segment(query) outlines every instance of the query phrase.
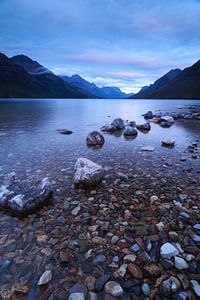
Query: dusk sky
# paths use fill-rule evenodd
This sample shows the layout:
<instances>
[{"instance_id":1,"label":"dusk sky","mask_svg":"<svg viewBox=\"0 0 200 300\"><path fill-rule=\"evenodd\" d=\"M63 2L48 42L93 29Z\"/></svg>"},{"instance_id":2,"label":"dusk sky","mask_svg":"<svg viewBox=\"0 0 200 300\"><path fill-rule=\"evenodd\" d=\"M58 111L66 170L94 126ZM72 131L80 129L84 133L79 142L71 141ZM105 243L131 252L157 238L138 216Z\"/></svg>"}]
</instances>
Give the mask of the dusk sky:
<instances>
[{"instance_id":1,"label":"dusk sky","mask_svg":"<svg viewBox=\"0 0 200 300\"><path fill-rule=\"evenodd\" d=\"M152 82L172 68L183 68L192 64L200 58L200 0L194 0L71 0L42 0L38 1L24 0L0 0L0 51L9 56L20 54L25 54L36 60L57 74L64 74L69 75L78 74L90 81L94 82L98 85L117 86L127 92L135 92L143 86Z\"/></svg>"}]
</instances>

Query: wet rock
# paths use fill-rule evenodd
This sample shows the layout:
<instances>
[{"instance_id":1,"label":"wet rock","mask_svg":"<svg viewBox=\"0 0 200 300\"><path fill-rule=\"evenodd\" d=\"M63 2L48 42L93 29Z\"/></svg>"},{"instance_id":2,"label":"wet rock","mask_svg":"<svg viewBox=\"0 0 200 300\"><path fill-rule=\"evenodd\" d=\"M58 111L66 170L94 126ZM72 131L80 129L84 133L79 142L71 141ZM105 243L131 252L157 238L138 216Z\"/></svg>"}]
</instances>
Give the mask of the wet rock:
<instances>
[{"instance_id":1,"label":"wet rock","mask_svg":"<svg viewBox=\"0 0 200 300\"><path fill-rule=\"evenodd\" d=\"M160 249L160 256L161 254L162 258L166 258L169 259L174 256L178 255L179 253L178 249L173 245L170 243L165 243Z\"/></svg>"},{"instance_id":2,"label":"wet rock","mask_svg":"<svg viewBox=\"0 0 200 300\"><path fill-rule=\"evenodd\" d=\"M134 278L138 279L142 279L143 276L142 273L141 269L135 264L131 263L128 264L128 269L133 276Z\"/></svg>"},{"instance_id":3,"label":"wet rock","mask_svg":"<svg viewBox=\"0 0 200 300\"><path fill-rule=\"evenodd\" d=\"M195 280L191 280L190 282L191 282L193 290L194 290L195 294L199 297L200 297L200 286L199 282Z\"/></svg>"},{"instance_id":4,"label":"wet rock","mask_svg":"<svg viewBox=\"0 0 200 300\"><path fill-rule=\"evenodd\" d=\"M50 182L47 177L42 179L38 186L30 186L30 182L26 183L22 183L19 187L18 183L11 186L12 190L8 190L5 186L0 186L0 207L3 209L8 210L18 215L27 215L36 211L43 207L46 203L47 204L52 197L52 187ZM18 194L19 189L24 194Z\"/></svg>"},{"instance_id":5,"label":"wet rock","mask_svg":"<svg viewBox=\"0 0 200 300\"><path fill-rule=\"evenodd\" d=\"M175 146L175 141L170 139L166 139L162 141L162 146L171 148Z\"/></svg>"},{"instance_id":6,"label":"wet rock","mask_svg":"<svg viewBox=\"0 0 200 300\"><path fill-rule=\"evenodd\" d=\"M57 132L64 135L69 135L73 133L73 131L66 129L57 129Z\"/></svg>"},{"instance_id":7,"label":"wet rock","mask_svg":"<svg viewBox=\"0 0 200 300\"><path fill-rule=\"evenodd\" d=\"M121 118L117 118L113 120L111 124L112 126L119 130L123 130L125 128L124 123L124 122Z\"/></svg>"},{"instance_id":8,"label":"wet rock","mask_svg":"<svg viewBox=\"0 0 200 300\"><path fill-rule=\"evenodd\" d=\"M75 166L74 182L75 186L79 186L80 185L86 187L88 187L96 185L102 181L103 175L103 168L99 165L85 158L79 158L76 163Z\"/></svg>"},{"instance_id":9,"label":"wet rock","mask_svg":"<svg viewBox=\"0 0 200 300\"><path fill-rule=\"evenodd\" d=\"M87 136L86 143L88 146L102 146L105 142L105 140L103 136L100 132L96 131L93 131Z\"/></svg>"},{"instance_id":10,"label":"wet rock","mask_svg":"<svg viewBox=\"0 0 200 300\"><path fill-rule=\"evenodd\" d=\"M175 267L179 270L188 269L189 267L187 263L184 259L177 256L175 256Z\"/></svg>"},{"instance_id":11,"label":"wet rock","mask_svg":"<svg viewBox=\"0 0 200 300\"><path fill-rule=\"evenodd\" d=\"M142 124L137 124L136 127L138 130L143 131L150 131L151 130L151 126L149 122Z\"/></svg>"},{"instance_id":12,"label":"wet rock","mask_svg":"<svg viewBox=\"0 0 200 300\"><path fill-rule=\"evenodd\" d=\"M160 119L161 123L160 124L161 127L171 127L175 122L174 118L169 116L162 116Z\"/></svg>"},{"instance_id":13,"label":"wet rock","mask_svg":"<svg viewBox=\"0 0 200 300\"><path fill-rule=\"evenodd\" d=\"M138 133L136 129L130 126L127 126L124 131L124 133L123 133L125 137L137 136Z\"/></svg>"},{"instance_id":14,"label":"wet rock","mask_svg":"<svg viewBox=\"0 0 200 300\"><path fill-rule=\"evenodd\" d=\"M200 224L195 224L193 227L194 229L199 230L200 230Z\"/></svg>"},{"instance_id":15,"label":"wet rock","mask_svg":"<svg viewBox=\"0 0 200 300\"><path fill-rule=\"evenodd\" d=\"M114 281L110 281L106 283L105 288L105 292L115 297L118 297L122 295L123 294L123 290L120 284Z\"/></svg>"},{"instance_id":16,"label":"wet rock","mask_svg":"<svg viewBox=\"0 0 200 300\"><path fill-rule=\"evenodd\" d=\"M151 119L155 116L154 115L152 111L148 111L147 113L143 114L144 118L147 119Z\"/></svg>"},{"instance_id":17,"label":"wet rock","mask_svg":"<svg viewBox=\"0 0 200 300\"><path fill-rule=\"evenodd\" d=\"M123 279L126 273L127 268L127 264L122 264L118 270L114 272L114 277L116 278Z\"/></svg>"},{"instance_id":18,"label":"wet rock","mask_svg":"<svg viewBox=\"0 0 200 300\"><path fill-rule=\"evenodd\" d=\"M107 275L104 275L100 277L96 280L95 286L95 290L98 292L99 292L103 289L105 284L110 280L110 275L106 274Z\"/></svg>"},{"instance_id":19,"label":"wet rock","mask_svg":"<svg viewBox=\"0 0 200 300\"><path fill-rule=\"evenodd\" d=\"M42 275L39 280L38 285L41 286L39 285L44 285L48 283L50 280L51 282L52 276L52 271L50 270L46 270Z\"/></svg>"},{"instance_id":20,"label":"wet rock","mask_svg":"<svg viewBox=\"0 0 200 300\"><path fill-rule=\"evenodd\" d=\"M113 133L117 130L116 127L115 127L111 125L105 125L101 127L101 131L104 132Z\"/></svg>"},{"instance_id":21,"label":"wet rock","mask_svg":"<svg viewBox=\"0 0 200 300\"><path fill-rule=\"evenodd\" d=\"M85 297L83 293L71 293L69 296L68 300L85 300Z\"/></svg>"},{"instance_id":22,"label":"wet rock","mask_svg":"<svg viewBox=\"0 0 200 300\"><path fill-rule=\"evenodd\" d=\"M152 152L156 149L152 146L145 146L141 148L141 151Z\"/></svg>"},{"instance_id":23,"label":"wet rock","mask_svg":"<svg viewBox=\"0 0 200 300\"><path fill-rule=\"evenodd\" d=\"M106 260L106 256L104 255L99 255L95 257L93 261L93 264L96 265L104 263Z\"/></svg>"},{"instance_id":24,"label":"wet rock","mask_svg":"<svg viewBox=\"0 0 200 300\"><path fill-rule=\"evenodd\" d=\"M142 288L141 288L143 293L145 296L149 296L150 294L150 287L148 283L144 283L142 286Z\"/></svg>"}]
</instances>

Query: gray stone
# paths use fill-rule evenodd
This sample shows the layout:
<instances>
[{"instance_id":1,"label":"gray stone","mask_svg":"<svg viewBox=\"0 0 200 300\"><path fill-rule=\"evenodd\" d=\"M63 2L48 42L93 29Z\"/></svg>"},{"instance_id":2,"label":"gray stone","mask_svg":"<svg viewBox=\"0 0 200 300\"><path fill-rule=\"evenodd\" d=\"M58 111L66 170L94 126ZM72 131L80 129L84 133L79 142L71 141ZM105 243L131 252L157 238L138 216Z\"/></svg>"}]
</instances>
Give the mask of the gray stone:
<instances>
[{"instance_id":1,"label":"gray stone","mask_svg":"<svg viewBox=\"0 0 200 300\"><path fill-rule=\"evenodd\" d=\"M103 168L99 165L93 162L88 159L84 158L79 158L76 163L75 166L74 182L75 186L81 185L86 186L86 187L95 185L101 182L103 177Z\"/></svg>"},{"instance_id":2,"label":"gray stone","mask_svg":"<svg viewBox=\"0 0 200 300\"><path fill-rule=\"evenodd\" d=\"M47 284L50 280L51 282L52 276L52 271L50 270L46 270L42 275L39 280L38 285L42 285Z\"/></svg>"},{"instance_id":3,"label":"gray stone","mask_svg":"<svg viewBox=\"0 0 200 300\"><path fill-rule=\"evenodd\" d=\"M163 244L161 248L160 249L160 254L162 258L165 258L170 259L170 258L179 254L179 250L172 244L167 242L168 243Z\"/></svg>"},{"instance_id":4,"label":"gray stone","mask_svg":"<svg viewBox=\"0 0 200 300\"><path fill-rule=\"evenodd\" d=\"M69 296L68 300L85 300L85 297L83 293L71 293Z\"/></svg>"},{"instance_id":5,"label":"gray stone","mask_svg":"<svg viewBox=\"0 0 200 300\"><path fill-rule=\"evenodd\" d=\"M183 258L176 256L175 257L175 267L179 270L188 269L189 267L187 263Z\"/></svg>"},{"instance_id":6,"label":"gray stone","mask_svg":"<svg viewBox=\"0 0 200 300\"><path fill-rule=\"evenodd\" d=\"M125 127L124 122L121 118L117 118L113 120L111 124L112 126L119 130L123 130Z\"/></svg>"},{"instance_id":7,"label":"gray stone","mask_svg":"<svg viewBox=\"0 0 200 300\"><path fill-rule=\"evenodd\" d=\"M105 288L105 292L115 297L118 297L122 295L123 294L123 290L121 286L118 282L114 281L110 281L106 283Z\"/></svg>"},{"instance_id":8,"label":"gray stone","mask_svg":"<svg viewBox=\"0 0 200 300\"><path fill-rule=\"evenodd\" d=\"M86 143L88 146L102 146L105 142L105 140L103 136L100 132L96 131L93 131L87 136Z\"/></svg>"},{"instance_id":9,"label":"gray stone","mask_svg":"<svg viewBox=\"0 0 200 300\"><path fill-rule=\"evenodd\" d=\"M193 289L195 293L199 298L200 296L200 283L199 285L198 281L194 280L189 281L191 282Z\"/></svg>"},{"instance_id":10,"label":"gray stone","mask_svg":"<svg viewBox=\"0 0 200 300\"><path fill-rule=\"evenodd\" d=\"M136 129L130 126L127 126L125 129L124 134L123 132L124 136L137 136L138 133Z\"/></svg>"}]
</instances>

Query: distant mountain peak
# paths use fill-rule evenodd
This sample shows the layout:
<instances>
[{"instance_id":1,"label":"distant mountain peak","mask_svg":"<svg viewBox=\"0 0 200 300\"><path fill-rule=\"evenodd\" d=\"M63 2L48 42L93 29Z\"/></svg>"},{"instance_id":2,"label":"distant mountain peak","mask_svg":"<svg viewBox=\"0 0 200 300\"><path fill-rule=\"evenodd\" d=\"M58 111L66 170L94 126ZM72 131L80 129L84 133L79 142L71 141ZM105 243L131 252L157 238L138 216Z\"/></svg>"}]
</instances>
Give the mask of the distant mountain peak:
<instances>
[{"instance_id":1,"label":"distant mountain peak","mask_svg":"<svg viewBox=\"0 0 200 300\"><path fill-rule=\"evenodd\" d=\"M52 74L52 72L40 64L36 61L33 60L27 56L22 54L11 57L11 60L25 69L25 71L32 75L50 74Z\"/></svg>"}]
</instances>

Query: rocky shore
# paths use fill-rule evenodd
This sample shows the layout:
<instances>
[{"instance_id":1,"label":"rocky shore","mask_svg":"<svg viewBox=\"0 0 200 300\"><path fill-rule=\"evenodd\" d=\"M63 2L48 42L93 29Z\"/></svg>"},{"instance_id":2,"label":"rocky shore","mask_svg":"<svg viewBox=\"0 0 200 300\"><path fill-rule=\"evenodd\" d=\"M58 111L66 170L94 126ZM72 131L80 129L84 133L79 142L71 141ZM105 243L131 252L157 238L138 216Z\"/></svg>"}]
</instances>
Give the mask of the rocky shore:
<instances>
[{"instance_id":1,"label":"rocky shore","mask_svg":"<svg viewBox=\"0 0 200 300\"><path fill-rule=\"evenodd\" d=\"M133 161L127 153L121 153L121 161L115 161L112 150L104 160L102 166L91 160L78 159L74 169L70 169L66 180L63 174L68 170L63 170L52 179L53 204L42 208L35 214L29 214L24 218L14 217L6 211L1 211L0 250L0 299L6 299L91 300L139 299L164 300L168 299L187 300L200 299L200 189L199 185L200 169L200 136L187 145L180 155L173 151L177 142L169 138L170 130L167 138L159 143L162 151L158 156L151 145L140 151L140 158ZM137 124L133 121L124 121L119 118L101 128L102 133L116 134L120 132L126 137L136 138L139 131L150 132L152 122L168 131L178 119L184 119L189 122L194 120L200 131L199 111L190 113L191 118L173 114L155 114L149 111L145 116L144 124ZM95 131L85 138L88 146L104 146L107 136ZM18 173L3 178L4 185L9 191L10 180L18 181Z\"/></svg>"}]
</instances>

